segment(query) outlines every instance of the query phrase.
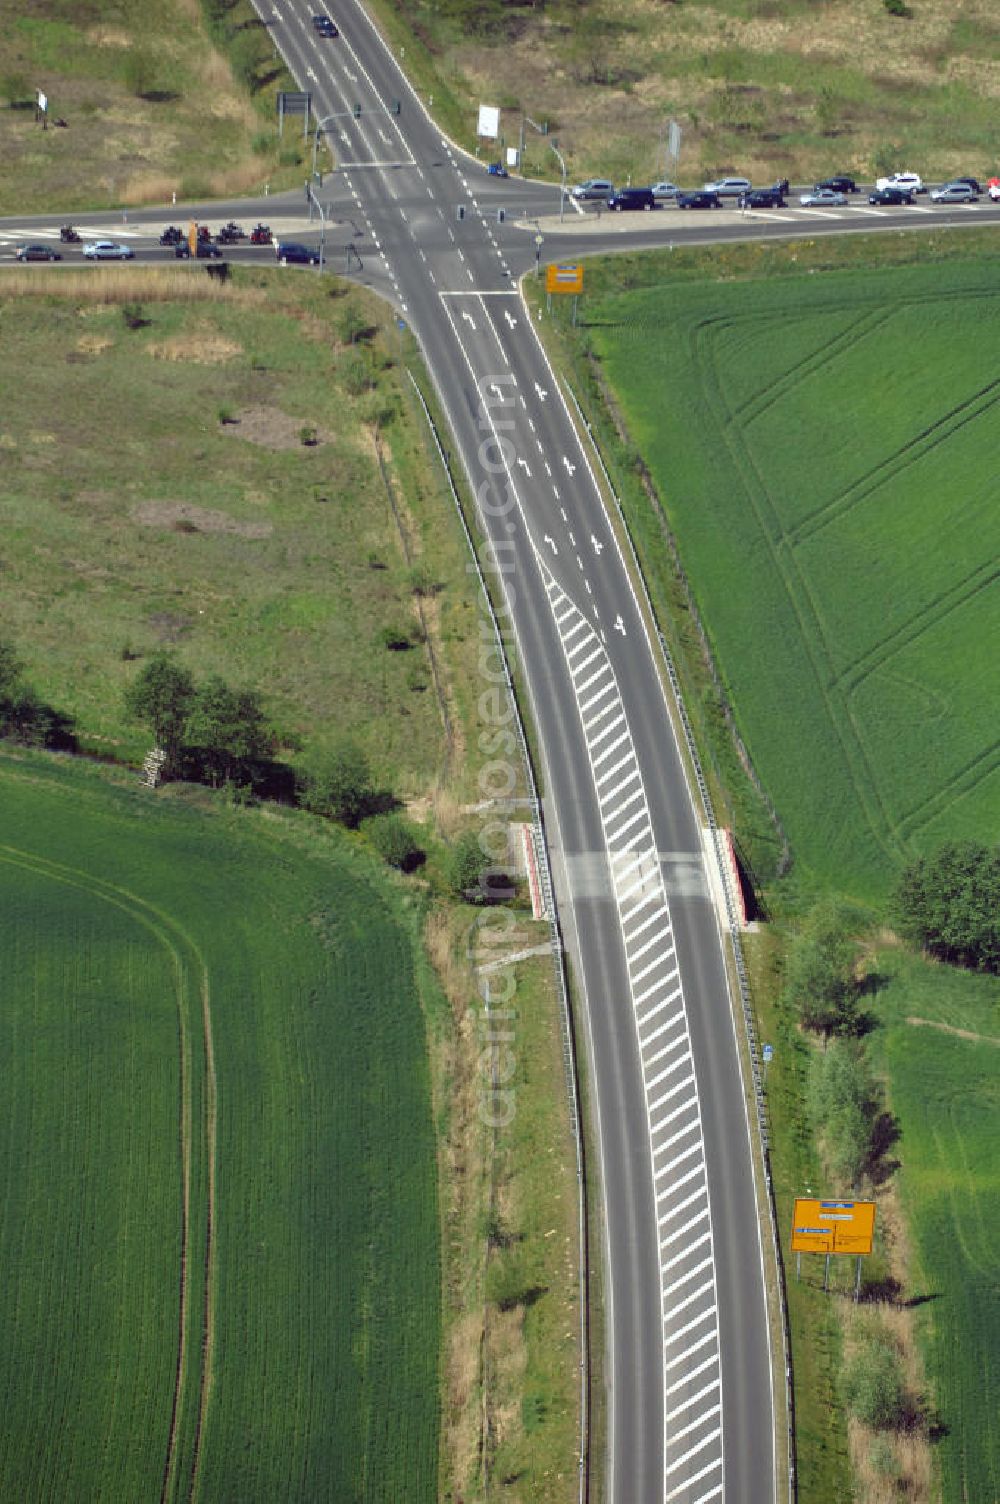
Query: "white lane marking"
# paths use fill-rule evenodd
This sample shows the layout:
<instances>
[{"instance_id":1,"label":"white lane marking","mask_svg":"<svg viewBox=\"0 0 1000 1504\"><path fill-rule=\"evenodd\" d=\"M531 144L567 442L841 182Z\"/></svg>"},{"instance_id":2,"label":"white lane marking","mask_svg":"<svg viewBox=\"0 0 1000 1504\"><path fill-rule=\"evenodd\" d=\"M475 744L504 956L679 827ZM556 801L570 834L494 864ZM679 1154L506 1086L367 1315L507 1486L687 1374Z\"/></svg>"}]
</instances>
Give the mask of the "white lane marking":
<instances>
[{"instance_id":1,"label":"white lane marking","mask_svg":"<svg viewBox=\"0 0 1000 1504\"><path fill-rule=\"evenodd\" d=\"M665 1374L688 1360L693 1353L698 1351L710 1342L717 1344L717 1331L713 1328L695 1342L689 1345L675 1358L665 1364ZM674 1387L688 1382L689 1375L685 1374ZM720 1358L717 1351L713 1356L712 1361L718 1362ZM697 1321L690 1325L695 1326Z\"/></svg>"},{"instance_id":2,"label":"white lane marking","mask_svg":"<svg viewBox=\"0 0 1000 1504\"><path fill-rule=\"evenodd\" d=\"M670 1504L695 1483L708 1474L722 1467L722 1460L721 1456L714 1460L676 1487L666 1498L666 1504ZM698 1447L694 1448L683 1460L688 1461L688 1457L694 1455L710 1442L715 1440L721 1435L721 1428L719 1428Z\"/></svg>"},{"instance_id":3,"label":"white lane marking","mask_svg":"<svg viewBox=\"0 0 1000 1504\"><path fill-rule=\"evenodd\" d=\"M678 1289L682 1288L691 1278L700 1273L707 1267L712 1266L713 1260L710 1255L693 1268L665 1287L664 1294L668 1296ZM706 1367L708 1362L713 1360L706 1360ZM688 1380L692 1377L689 1373Z\"/></svg>"}]
</instances>

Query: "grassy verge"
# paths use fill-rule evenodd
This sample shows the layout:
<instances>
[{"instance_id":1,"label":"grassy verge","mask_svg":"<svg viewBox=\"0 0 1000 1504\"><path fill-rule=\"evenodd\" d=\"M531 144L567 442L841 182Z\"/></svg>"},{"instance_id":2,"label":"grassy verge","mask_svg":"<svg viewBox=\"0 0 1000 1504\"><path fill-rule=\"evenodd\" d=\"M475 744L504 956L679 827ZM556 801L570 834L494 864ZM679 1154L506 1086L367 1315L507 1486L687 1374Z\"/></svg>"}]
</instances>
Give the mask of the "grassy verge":
<instances>
[{"instance_id":1,"label":"grassy verge","mask_svg":"<svg viewBox=\"0 0 1000 1504\"><path fill-rule=\"evenodd\" d=\"M372 0L373 9L433 105L440 122L468 146L474 145L478 104L500 105L506 144L518 140L522 111L539 123L547 121L574 174L606 173L616 181L650 181L665 175L666 123L673 118L683 128L680 161L670 172L686 184L736 169L763 183L785 175L798 183L845 170L865 177L906 165L930 177L994 170L992 115L1000 84L1000 29L975 0L924 0L903 20L871 0L831 0L819 8L808 0L689 0L684 5L622 4L607 0L513 8L499 3L452 4L434 0ZM551 176L554 161L544 141L528 129L527 170Z\"/></svg>"},{"instance_id":2,"label":"grassy verge","mask_svg":"<svg viewBox=\"0 0 1000 1504\"><path fill-rule=\"evenodd\" d=\"M0 30L0 154L4 158L0 214L36 212L58 206L65 210L169 201L172 193L188 199L249 193L301 184L303 151L293 132L278 140L274 99L279 89L294 88L249 0L224 6L197 0L134 0L126 7L102 4L70 8L56 0L38 0ZM36 89L47 94L49 129L43 129L33 109Z\"/></svg>"},{"instance_id":3,"label":"grassy verge","mask_svg":"<svg viewBox=\"0 0 1000 1504\"><path fill-rule=\"evenodd\" d=\"M364 852L301 817L229 812L213 801L187 806L179 790L155 801L118 775L78 761L3 756L4 821L0 874L6 912L4 1029L9 1040L11 1103L3 1219L5 1343L0 1385L12 1423L0 1456L3 1495L39 1501L57 1492L96 1498L110 1486L144 1497L195 1498L437 1497L439 1254L435 1152L422 1012L421 964L401 894Z\"/></svg>"}]
</instances>

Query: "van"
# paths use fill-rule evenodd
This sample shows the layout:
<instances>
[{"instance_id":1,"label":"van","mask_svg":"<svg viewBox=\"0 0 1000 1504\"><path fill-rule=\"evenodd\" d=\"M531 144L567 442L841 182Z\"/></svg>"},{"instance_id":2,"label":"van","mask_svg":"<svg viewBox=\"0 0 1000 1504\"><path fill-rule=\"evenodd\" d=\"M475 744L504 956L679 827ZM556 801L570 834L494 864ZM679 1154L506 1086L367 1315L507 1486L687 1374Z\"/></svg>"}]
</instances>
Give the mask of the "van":
<instances>
[{"instance_id":1,"label":"van","mask_svg":"<svg viewBox=\"0 0 1000 1504\"><path fill-rule=\"evenodd\" d=\"M621 189L617 192L610 195L607 200L608 209L614 211L637 210L653 210L656 206L653 190L647 187L631 187Z\"/></svg>"}]
</instances>

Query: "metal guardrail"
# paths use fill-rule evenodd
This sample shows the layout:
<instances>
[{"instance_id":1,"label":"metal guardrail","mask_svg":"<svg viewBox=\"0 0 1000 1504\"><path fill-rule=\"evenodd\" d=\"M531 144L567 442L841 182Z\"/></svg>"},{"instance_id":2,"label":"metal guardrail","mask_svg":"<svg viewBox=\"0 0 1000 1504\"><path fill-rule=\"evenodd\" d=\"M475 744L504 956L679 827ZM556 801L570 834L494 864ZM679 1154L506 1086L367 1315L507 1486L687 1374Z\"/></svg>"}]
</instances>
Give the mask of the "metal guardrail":
<instances>
[{"instance_id":1,"label":"metal guardrail","mask_svg":"<svg viewBox=\"0 0 1000 1504\"><path fill-rule=\"evenodd\" d=\"M774 1261L776 1271L782 1337L787 1423L788 1504L796 1499L796 1466L790 1333L782 1261L770 1164L768 1121L760 1057L740 928L727 882L723 882L728 927L749 1056ZM614 486L592 428L570 384L562 382L590 444L619 517L620 529L627 542L633 569L643 595L648 616L654 627L684 737L685 745L718 863L718 825L673 658L664 635L659 629L648 586L617 491Z\"/></svg>"},{"instance_id":2,"label":"metal guardrail","mask_svg":"<svg viewBox=\"0 0 1000 1504\"><path fill-rule=\"evenodd\" d=\"M411 370L409 374L442 465L490 619L514 716L535 826L538 833L539 876L549 921L554 972L559 997L563 1058L571 1127L575 1148L578 1189L578 1299L580 1311L580 1420L578 1450L578 1504L586 1504L590 1490L590 1387L588 1250L586 1165L578 1084L575 1037L564 962L565 953L554 894L545 824L519 705L514 689L501 633L476 548L475 543L456 488L449 461L423 393Z\"/></svg>"}]
</instances>

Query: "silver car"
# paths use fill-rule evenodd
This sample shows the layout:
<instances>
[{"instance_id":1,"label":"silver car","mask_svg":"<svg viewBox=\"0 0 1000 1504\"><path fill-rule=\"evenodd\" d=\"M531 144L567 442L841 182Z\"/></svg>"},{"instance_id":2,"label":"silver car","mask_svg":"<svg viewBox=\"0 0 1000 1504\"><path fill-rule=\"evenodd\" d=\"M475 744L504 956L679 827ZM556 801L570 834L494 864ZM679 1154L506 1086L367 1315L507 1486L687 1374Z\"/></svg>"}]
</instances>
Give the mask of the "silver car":
<instances>
[{"instance_id":1,"label":"silver car","mask_svg":"<svg viewBox=\"0 0 1000 1504\"><path fill-rule=\"evenodd\" d=\"M930 200L937 203L977 203L979 196L969 184L955 182L946 184L930 193Z\"/></svg>"},{"instance_id":2,"label":"silver car","mask_svg":"<svg viewBox=\"0 0 1000 1504\"><path fill-rule=\"evenodd\" d=\"M676 198L678 193L681 191L677 185L668 181L662 181L653 184L651 190L655 198L660 199L669 199Z\"/></svg>"},{"instance_id":3,"label":"silver car","mask_svg":"<svg viewBox=\"0 0 1000 1504\"><path fill-rule=\"evenodd\" d=\"M572 198L580 200L587 200L594 199L605 200L614 193L614 185L608 180L593 178L580 184L572 186L569 191Z\"/></svg>"},{"instance_id":4,"label":"silver car","mask_svg":"<svg viewBox=\"0 0 1000 1504\"><path fill-rule=\"evenodd\" d=\"M705 183L703 191L714 192L720 197L737 197L751 190L752 185L749 179L742 177L727 177L711 182Z\"/></svg>"},{"instance_id":5,"label":"silver car","mask_svg":"<svg viewBox=\"0 0 1000 1504\"><path fill-rule=\"evenodd\" d=\"M802 206L809 207L842 207L848 205L848 197L842 192L825 188L821 188L802 195L799 201Z\"/></svg>"},{"instance_id":6,"label":"silver car","mask_svg":"<svg viewBox=\"0 0 1000 1504\"><path fill-rule=\"evenodd\" d=\"M105 259L122 260L133 259L135 253L130 246L108 240L101 240L85 244L83 248L83 256L92 259Z\"/></svg>"}]
</instances>

